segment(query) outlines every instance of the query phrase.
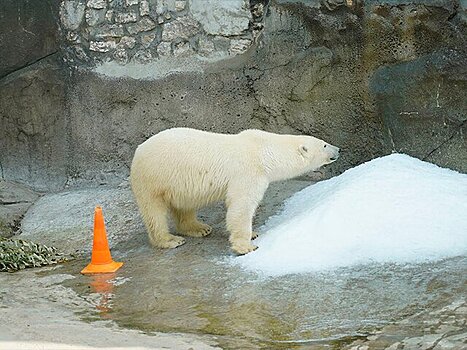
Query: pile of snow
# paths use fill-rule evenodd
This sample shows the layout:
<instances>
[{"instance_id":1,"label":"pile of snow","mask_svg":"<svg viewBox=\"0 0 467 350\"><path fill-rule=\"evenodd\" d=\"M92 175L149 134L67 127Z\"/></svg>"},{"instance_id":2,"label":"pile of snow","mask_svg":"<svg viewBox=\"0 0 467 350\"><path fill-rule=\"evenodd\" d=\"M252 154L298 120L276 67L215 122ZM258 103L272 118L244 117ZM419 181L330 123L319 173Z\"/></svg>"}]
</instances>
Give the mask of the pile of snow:
<instances>
[{"instance_id":1,"label":"pile of snow","mask_svg":"<svg viewBox=\"0 0 467 350\"><path fill-rule=\"evenodd\" d=\"M279 215L269 218L255 243L260 247L257 251L235 259L235 263L247 269L273 276L324 270L369 263L414 263L467 254L467 176L402 154L394 154L376 159L349 170L341 175L305 188L286 201L284 210Z\"/></svg>"}]
</instances>

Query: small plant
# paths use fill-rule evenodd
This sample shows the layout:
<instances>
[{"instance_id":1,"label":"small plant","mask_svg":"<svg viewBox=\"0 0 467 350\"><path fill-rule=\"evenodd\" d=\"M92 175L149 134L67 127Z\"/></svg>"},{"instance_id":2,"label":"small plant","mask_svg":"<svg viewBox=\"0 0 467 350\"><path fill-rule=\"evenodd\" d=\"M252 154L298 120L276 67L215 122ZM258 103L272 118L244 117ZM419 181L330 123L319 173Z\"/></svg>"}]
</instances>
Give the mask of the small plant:
<instances>
[{"instance_id":1,"label":"small plant","mask_svg":"<svg viewBox=\"0 0 467 350\"><path fill-rule=\"evenodd\" d=\"M37 267L54 264L70 260L70 258L61 253L59 253L55 247L50 247L29 241L17 239L5 238L0 237L0 271L5 272L13 272L30 267Z\"/></svg>"}]
</instances>

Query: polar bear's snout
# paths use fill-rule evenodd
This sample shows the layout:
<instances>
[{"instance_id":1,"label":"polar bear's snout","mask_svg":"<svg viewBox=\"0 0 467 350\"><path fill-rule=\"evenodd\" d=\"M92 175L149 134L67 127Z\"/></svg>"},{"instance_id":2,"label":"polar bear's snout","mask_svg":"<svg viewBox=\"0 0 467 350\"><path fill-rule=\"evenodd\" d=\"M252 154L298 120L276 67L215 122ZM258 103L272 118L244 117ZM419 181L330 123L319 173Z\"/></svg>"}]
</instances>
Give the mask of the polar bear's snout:
<instances>
[{"instance_id":1,"label":"polar bear's snout","mask_svg":"<svg viewBox=\"0 0 467 350\"><path fill-rule=\"evenodd\" d=\"M327 143L325 143L323 147L325 151L329 158L330 162L332 162L336 161L339 157L339 153L340 149L337 147Z\"/></svg>"}]
</instances>

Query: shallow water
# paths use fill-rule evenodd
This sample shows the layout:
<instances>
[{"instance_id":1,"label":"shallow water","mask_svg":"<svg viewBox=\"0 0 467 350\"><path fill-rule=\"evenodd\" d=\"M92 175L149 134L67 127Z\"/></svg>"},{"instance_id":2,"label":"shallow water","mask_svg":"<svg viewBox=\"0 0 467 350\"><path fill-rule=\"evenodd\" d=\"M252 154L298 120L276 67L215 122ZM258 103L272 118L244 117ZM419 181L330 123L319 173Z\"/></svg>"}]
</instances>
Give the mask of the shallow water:
<instances>
[{"instance_id":1,"label":"shallow water","mask_svg":"<svg viewBox=\"0 0 467 350\"><path fill-rule=\"evenodd\" d=\"M421 311L448 304L467 292L465 282L467 258L463 257L454 258L435 263L428 263L417 265L370 265L338 270L332 272L285 276L276 278L264 278L225 263L225 257L230 254L226 246L226 236L214 235L201 245L203 239L192 239L184 246L172 251L153 250L146 246L114 250L114 258L126 261L123 268L114 275L82 276L66 283L81 294L96 301L96 313L92 315L82 315L83 319L93 320L102 318L115 320L121 326L149 332L155 331L211 334L216 336L221 346L240 349L260 347L277 348L291 348L309 345L336 346L374 333L383 326L406 318ZM423 325L407 324L415 334L422 329ZM73 264L78 269L79 261Z\"/></svg>"},{"instance_id":2,"label":"shallow water","mask_svg":"<svg viewBox=\"0 0 467 350\"><path fill-rule=\"evenodd\" d=\"M125 263L119 271L112 275L83 276L78 273L88 263L87 259L77 260L65 265L63 270L77 277L63 283L94 304L96 311L79 315L83 320L92 321L106 319L113 320L122 327L140 330L149 334L155 331L189 333L210 335L221 347L231 349L339 349L358 339L368 340L368 336L379 333L386 336L388 345L404 339L437 332L458 334L458 329L465 329L467 316L465 300L467 293L467 257L458 257L436 262L412 265L376 264L340 269L328 272L265 278L229 263L233 256L228 246L228 236L224 228L225 210L221 205L202 211L201 219L214 227L213 234L204 238L188 238L186 244L173 250L151 249L142 227L131 240L120 243L111 250L114 259ZM270 187L255 219L255 229L261 226L269 216L277 212L286 198L309 184L305 182L288 182ZM457 305L458 309L443 311L448 305ZM380 344L369 349L387 347ZM421 348L412 344L406 348ZM441 327L452 327L446 331Z\"/></svg>"}]
</instances>

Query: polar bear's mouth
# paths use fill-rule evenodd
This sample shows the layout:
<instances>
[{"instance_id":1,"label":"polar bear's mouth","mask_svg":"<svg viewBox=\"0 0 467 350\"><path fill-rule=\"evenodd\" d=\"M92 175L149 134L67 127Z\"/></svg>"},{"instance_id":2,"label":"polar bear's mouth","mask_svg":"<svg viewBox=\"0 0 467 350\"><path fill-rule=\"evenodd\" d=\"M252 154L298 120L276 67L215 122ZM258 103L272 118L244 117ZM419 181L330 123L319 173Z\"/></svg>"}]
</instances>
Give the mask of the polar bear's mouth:
<instances>
[{"instance_id":1,"label":"polar bear's mouth","mask_svg":"<svg viewBox=\"0 0 467 350\"><path fill-rule=\"evenodd\" d=\"M339 155L335 155L337 156L330 157L331 162L332 161L336 161L339 157Z\"/></svg>"}]
</instances>

